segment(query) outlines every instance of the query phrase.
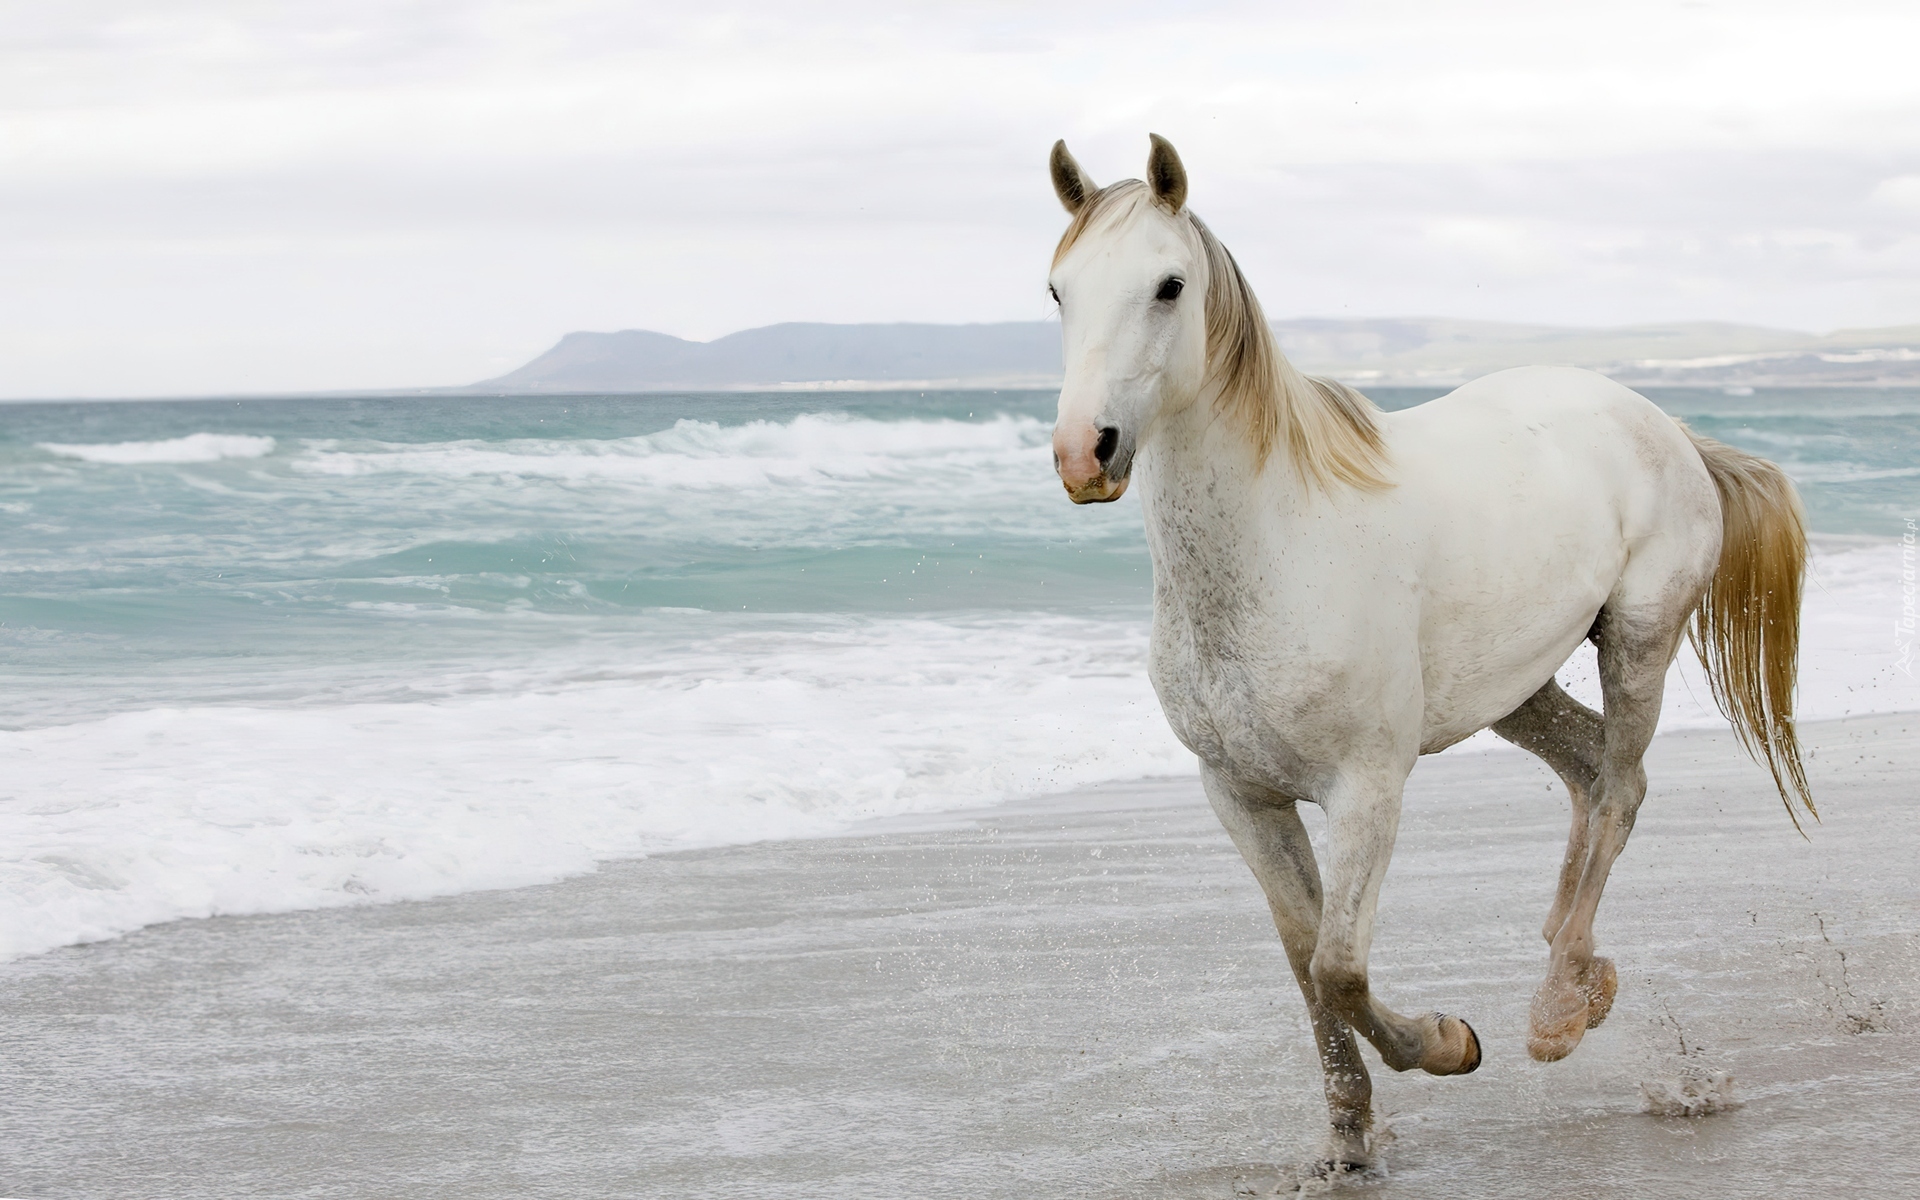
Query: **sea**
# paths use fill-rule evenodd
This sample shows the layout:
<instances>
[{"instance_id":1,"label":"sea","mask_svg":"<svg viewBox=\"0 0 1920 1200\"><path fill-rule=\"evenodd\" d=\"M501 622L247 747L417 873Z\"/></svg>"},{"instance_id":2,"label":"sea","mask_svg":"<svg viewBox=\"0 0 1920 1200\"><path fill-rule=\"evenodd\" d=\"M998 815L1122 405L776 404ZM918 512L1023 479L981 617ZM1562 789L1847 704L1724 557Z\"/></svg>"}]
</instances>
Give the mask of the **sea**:
<instances>
[{"instance_id":1,"label":"sea","mask_svg":"<svg viewBox=\"0 0 1920 1200\"><path fill-rule=\"evenodd\" d=\"M403 395L0 404L0 960L184 918L362 904L542 883L657 852L848 832L876 819L947 813L1104 782L1194 773L1194 760L1169 734L1144 673L1151 578L1136 500L1079 509L1066 501L1050 468L1050 391L800 392L599 396ZM1802 720L1920 710L1913 672L1914 518L1920 515L1920 389L1761 389L1745 396L1680 388L1649 395L1701 431L1779 461L1799 483L1817 542L1804 628ZM1721 724L1684 652L1662 718L1668 729ZM1382 389L1374 397L1389 410L1430 400L1438 390ZM1576 693L1594 696L1591 663L1575 660L1564 676ZM1484 734L1450 753L1514 753Z\"/></svg>"}]
</instances>

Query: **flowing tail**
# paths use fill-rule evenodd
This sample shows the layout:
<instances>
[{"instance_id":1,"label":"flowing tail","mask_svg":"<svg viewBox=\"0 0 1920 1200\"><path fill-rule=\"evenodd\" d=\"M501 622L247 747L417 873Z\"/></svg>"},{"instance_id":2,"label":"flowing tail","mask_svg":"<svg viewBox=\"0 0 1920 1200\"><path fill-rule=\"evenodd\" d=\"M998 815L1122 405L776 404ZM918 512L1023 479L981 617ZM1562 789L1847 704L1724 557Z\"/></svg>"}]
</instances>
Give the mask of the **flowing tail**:
<instances>
[{"instance_id":1,"label":"flowing tail","mask_svg":"<svg viewBox=\"0 0 1920 1200\"><path fill-rule=\"evenodd\" d=\"M1800 604L1807 554L1805 519L1796 490L1778 465L1687 430L1718 491L1723 517L1723 542L1718 566L1688 631L1717 703L1752 756L1768 767L1796 829L1801 828L1794 805L1796 798L1817 821L1793 720L1793 695L1796 683Z\"/></svg>"}]
</instances>

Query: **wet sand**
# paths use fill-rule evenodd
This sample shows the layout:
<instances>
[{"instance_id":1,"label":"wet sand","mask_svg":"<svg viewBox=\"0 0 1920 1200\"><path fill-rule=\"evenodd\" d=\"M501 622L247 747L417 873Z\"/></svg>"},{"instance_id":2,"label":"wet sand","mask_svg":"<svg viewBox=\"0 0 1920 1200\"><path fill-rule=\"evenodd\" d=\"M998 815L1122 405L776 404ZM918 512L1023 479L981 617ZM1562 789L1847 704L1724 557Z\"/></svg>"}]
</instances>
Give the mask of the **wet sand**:
<instances>
[{"instance_id":1,"label":"wet sand","mask_svg":"<svg viewBox=\"0 0 1920 1200\"><path fill-rule=\"evenodd\" d=\"M1325 1115L1301 1004L1257 890L1190 779L1106 788L860 836L667 855L550 886L388 906L187 922L0 966L6 1029L0 1108L0 1195L12 1197L1221 1197L1269 1187L1316 1146ZM1487 1057L1478 1074L1453 1080L1375 1072L1387 1178L1360 1186L1377 1197L1920 1195L1920 802L1920 717L1881 717L1807 727L1825 823L1800 840L1765 781L1725 735L1668 734L1650 755L1651 795L1602 907L1597 936L1622 977L1617 1009L1569 1061L1542 1067L1524 1055L1526 1003L1546 964L1539 930L1565 834L1566 799L1544 768L1516 753L1428 759L1414 776L1373 953L1375 988L1402 1011L1443 1008L1475 1023ZM1702 1119L1645 1116L1641 1086L1730 1071L1741 1107Z\"/></svg>"}]
</instances>

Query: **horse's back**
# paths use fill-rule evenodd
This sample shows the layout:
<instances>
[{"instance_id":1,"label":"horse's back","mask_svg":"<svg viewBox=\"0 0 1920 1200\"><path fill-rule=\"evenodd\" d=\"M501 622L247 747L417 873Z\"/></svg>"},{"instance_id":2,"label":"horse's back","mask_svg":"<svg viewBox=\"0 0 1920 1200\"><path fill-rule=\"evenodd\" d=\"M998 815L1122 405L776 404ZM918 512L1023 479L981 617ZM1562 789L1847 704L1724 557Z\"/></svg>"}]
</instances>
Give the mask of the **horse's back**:
<instances>
[{"instance_id":1,"label":"horse's back","mask_svg":"<svg viewBox=\"0 0 1920 1200\"><path fill-rule=\"evenodd\" d=\"M1718 504L1704 467L1680 426L1649 401L1603 375L1569 368L1520 368L1485 377L1427 404L1387 416L1384 424L1394 465L1399 515L1419 545L1423 652L1432 738L1442 743L1500 718L1546 680L1580 642L1600 610L1638 575L1686 577L1718 553Z\"/></svg>"},{"instance_id":2,"label":"horse's back","mask_svg":"<svg viewBox=\"0 0 1920 1200\"><path fill-rule=\"evenodd\" d=\"M1482 468L1499 468L1502 456L1523 476L1538 453L1552 453L1578 472L1587 486L1604 482L1594 471L1613 470L1640 475L1667 470L1674 461L1697 468L1698 460L1677 424L1647 398L1597 372L1568 367L1524 367L1501 371L1475 380L1426 404L1385 416L1398 458L1430 459L1443 447L1473 451Z\"/></svg>"},{"instance_id":3,"label":"horse's back","mask_svg":"<svg viewBox=\"0 0 1920 1200\"><path fill-rule=\"evenodd\" d=\"M1511 538L1517 549L1586 536L1614 543L1633 543L1669 530L1677 518L1686 526L1704 520L1718 527L1717 504L1709 511L1673 510L1673 502L1710 495L1711 480L1682 428L1647 398L1595 372L1563 367L1528 367L1504 371L1479 379L1427 404L1387 415L1385 422L1397 481L1406 492L1402 502L1446 509L1446 519L1434 523L1442 543L1454 536Z\"/></svg>"}]
</instances>

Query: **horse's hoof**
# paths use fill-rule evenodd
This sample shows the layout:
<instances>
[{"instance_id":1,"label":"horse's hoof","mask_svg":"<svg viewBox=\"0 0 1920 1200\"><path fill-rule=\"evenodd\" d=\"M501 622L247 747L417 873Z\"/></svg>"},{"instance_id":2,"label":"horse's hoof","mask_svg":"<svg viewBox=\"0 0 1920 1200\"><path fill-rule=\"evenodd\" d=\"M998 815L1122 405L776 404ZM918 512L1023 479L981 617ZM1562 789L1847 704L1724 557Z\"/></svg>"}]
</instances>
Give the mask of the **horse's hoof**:
<instances>
[{"instance_id":1,"label":"horse's hoof","mask_svg":"<svg viewBox=\"0 0 1920 1200\"><path fill-rule=\"evenodd\" d=\"M1471 1025L1462 1019L1457 1019L1468 1042L1469 1057L1456 1074L1470 1074L1477 1070L1482 1060L1482 1052L1477 1036Z\"/></svg>"},{"instance_id":2,"label":"horse's hoof","mask_svg":"<svg viewBox=\"0 0 1920 1200\"><path fill-rule=\"evenodd\" d=\"M1476 1033L1468 1023L1459 1018L1443 1014L1433 1014L1438 1043L1420 1062L1422 1070L1435 1075L1462 1075L1474 1072L1481 1063L1482 1055Z\"/></svg>"},{"instance_id":3,"label":"horse's hoof","mask_svg":"<svg viewBox=\"0 0 1920 1200\"><path fill-rule=\"evenodd\" d=\"M1583 969L1577 986L1587 1002L1588 1008L1586 1023L1588 1029L1596 1028L1606 1019L1617 995L1618 985L1617 971L1612 960L1604 957L1594 957Z\"/></svg>"},{"instance_id":4,"label":"horse's hoof","mask_svg":"<svg viewBox=\"0 0 1920 1200\"><path fill-rule=\"evenodd\" d=\"M1530 1033L1527 1044L1529 1056L1536 1061L1543 1063L1557 1062L1569 1056L1579 1043L1579 1031L1570 1032L1556 1030L1543 1033Z\"/></svg>"},{"instance_id":5,"label":"horse's hoof","mask_svg":"<svg viewBox=\"0 0 1920 1200\"><path fill-rule=\"evenodd\" d=\"M1530 1057L1543 1063L1563 1060L1577 1047L1589 1025L1590 1006L1581 988L1549 978L1540 988L1532 1002L1527 1046Z\"/></svg>"}]
</instances>

